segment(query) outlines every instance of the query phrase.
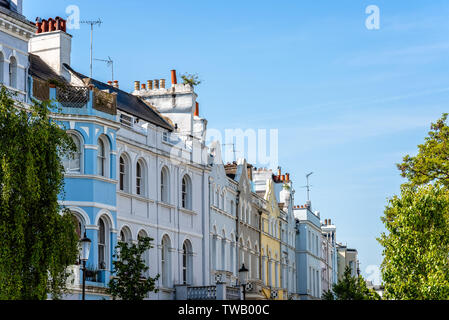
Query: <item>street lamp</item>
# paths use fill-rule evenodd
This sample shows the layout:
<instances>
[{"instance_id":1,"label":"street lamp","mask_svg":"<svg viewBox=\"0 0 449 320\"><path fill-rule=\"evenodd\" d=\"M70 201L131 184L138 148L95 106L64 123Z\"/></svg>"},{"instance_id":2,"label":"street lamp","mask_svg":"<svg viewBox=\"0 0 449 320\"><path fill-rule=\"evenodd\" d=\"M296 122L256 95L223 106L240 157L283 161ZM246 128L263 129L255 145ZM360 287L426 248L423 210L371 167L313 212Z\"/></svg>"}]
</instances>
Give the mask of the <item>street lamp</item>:
<instances>
[{"instance_id":1,"label":"street lamp","mask_svg":"<svg viewBox=\"0 0 449 320\"><path fill-rule=\"evenodd\" d=\"M240 270L239 271L239 276L240 284L242 285L243 289L243 300L246 300L246 285L248 281L248 277L249 271L245 266L243 263L242 266Z\"/></svg>"},{"instance_id":2,"label":"street lamp","mask_svg":"<svg viewBox=\"0 0 449 320\"><path fill-rule=\"evenodd\" d=\"M88 260L90 251L91 241L86 235L86 230L83 237L80 241L81 245L81 256L80 260L82 261L83 265L83 275L82 294L82 300L85 300L85 288L86 268L86 261Z\"/></svg>"}]
</instances>

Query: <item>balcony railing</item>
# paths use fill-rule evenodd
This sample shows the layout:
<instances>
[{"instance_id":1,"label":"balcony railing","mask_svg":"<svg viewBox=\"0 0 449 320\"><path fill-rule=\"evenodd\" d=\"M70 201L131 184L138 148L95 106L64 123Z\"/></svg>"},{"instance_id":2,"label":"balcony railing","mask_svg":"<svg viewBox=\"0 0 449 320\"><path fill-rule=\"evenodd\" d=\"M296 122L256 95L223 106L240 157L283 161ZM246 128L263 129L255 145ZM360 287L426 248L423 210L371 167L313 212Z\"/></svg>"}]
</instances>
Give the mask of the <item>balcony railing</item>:
<instances>
[{"instance_id":1,"label":"balcony railing","mask_svg":"<svg viewBox=\"0 0 449 320\"><path fill-rule=\"evenodd\" d=\"M64 86L58 86L56 89L56 99L63 107L68 108L85 108L90 99L89 89L86 87Z\"/></svg>"},{"instance_id":2,"label":"balcony railing","mask_svg":"<svg viewBox=\"0 0 449 320\"><path fill-rule=\"evenodd\" d=\"M187 292L187 300L216 300L217 296L216 291L216 286L203 286L199 287L188 287Z\"/></svg>"},{"instance_id":3,"label":"balcony railing","mask_svg":"<svg viewBox=\"0 0 449 320\"><path fill-rule=\"evenodd\" d=\"M240 300L240 288L238 287L226 287L226 300Z\"/></svg>"}]
</instances>

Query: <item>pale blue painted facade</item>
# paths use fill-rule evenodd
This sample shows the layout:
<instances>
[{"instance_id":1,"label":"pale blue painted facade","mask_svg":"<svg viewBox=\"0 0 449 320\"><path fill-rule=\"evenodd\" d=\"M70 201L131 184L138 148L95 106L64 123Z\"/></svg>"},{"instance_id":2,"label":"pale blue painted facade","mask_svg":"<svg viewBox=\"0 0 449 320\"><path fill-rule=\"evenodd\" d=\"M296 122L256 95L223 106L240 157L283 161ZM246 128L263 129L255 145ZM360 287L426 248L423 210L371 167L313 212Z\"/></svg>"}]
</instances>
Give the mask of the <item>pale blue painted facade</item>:
<instances>
[{"instance_id":1,"label":"pale blue painted facade","mask_svg":"<svg viewBox=\"0 0 449 320\"><path fill-rule=\"evenodd\" d=\"M321 277L321 225L319 216L312 212L309 207L304 207L302 208L295 208L294 211L298 232L296 235L296 243L295 247L296 251L297 281L297 294L301 300L305 300L320 299L322 294Z\"/></svg>"}]
</instances>

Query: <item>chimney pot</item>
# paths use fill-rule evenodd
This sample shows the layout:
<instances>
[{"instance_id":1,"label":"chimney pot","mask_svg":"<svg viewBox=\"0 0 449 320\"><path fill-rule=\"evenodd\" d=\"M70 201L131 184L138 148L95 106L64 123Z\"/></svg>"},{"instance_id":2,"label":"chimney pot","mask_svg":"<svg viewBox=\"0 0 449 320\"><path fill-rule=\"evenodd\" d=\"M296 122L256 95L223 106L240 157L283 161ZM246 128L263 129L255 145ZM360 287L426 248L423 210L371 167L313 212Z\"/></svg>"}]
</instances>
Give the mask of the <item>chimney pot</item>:
<instances>
[{"instance_id":1,"label":"chimney pot","mask_svg":"<svg viewBox=\"0 0 449 320\"><path fill-rule=\"evenodd\" d=\"M140 87L140 81L135 81L134 84L135 90L138 91Z\"/></svg>"},{"instance_id":2,"label":"chimney pot","mask_svg":"<svg viewBox=\"0 0 449 320\"><path fill-rule=\"evenodd\" d=\"M147 82L147 86L148 90L152 90L153 88L153 81L152 80L148 80Z\"/></svg>"},{"instance_id":3,"label":"chimney pot","mask_svg":"<svg viewBox=\"0 0 449 320\"><path fill-rule=\"evenodd\" d=\"M48 32L48 21L44 19L43 21L42 19L41 32L42 33Z\"/></svg>"},{"instance_id":4,"label":"chimney pot","mask_svg":"<svg viewBox=\"0 0 449 320\"><path fill-rule=\"evenodd\" d=\"M42 31L42 22L38 21L36 23L37 31L36 29L36 34L40 34Z\"/></svg>"},{"instance_id":5,"label":"chimney pot","mask_svg":"<svg viewBox=\"0 0 449 320\"><path fill-rule=\"evenodd\" d=\"M331 219L328 220L329 225L331 225Z\"/></svg>"},{"instance_id":6,"label":"chimney pot","mask_svg":"<svg viewBox=\"0 0 449 320\"><path fill-rule=\"evenodd\" d=\"M113 82L111 81L109 81L107 82L109 86L112 86L113 84Z\"/></svg>"},{"instance_id":7,"label":"chimney pot","mask_svg":"<svg viewBox=\"0 0 449 320\"><path fill-rule=\"evenodd\" d=\"M177 83L177 81L176 70L171 70L171 77L172 85L178 84Z\"/></svg>"},{"instance_id":8,"label":"chimney pot","mask_svg":"<svg viewBox=\"0 0 449 320\"><path fill-rule=\"evenodd\" d=\"M159 81L160 80L156 79L154 81L154 89L159 89Z\"/></svg>"},{"instance_id":9,"label":"chimney pot","mask_svg":"<svg viewBox=\"0 0 449 320\"><path fill-rule=\"evenodd\" d=\"M285 181L285 175L281 175L281 181Z\"/></svg>"},{"instance_id":10,"label":"chimney pot","mask_svg":"<svg viewBox=\"0 0 449 320\"><path fill-rule=\"evenodd\" d=\"M195 116L199 117L199 104L197 101L196 103L194 115Z\"/></svg>"},{"instance_id":11,"label":"chimney pot","mask_svg":"<svg viewBox=\"0 0 449 320\"><path fill-rule=\"evenodd\" d=\"M141 87L142 90L146 90L146 84L142 84Z\"/></svg>"},{"instance_id":12,"label":"chimney pot","mask_svg":"<svg viewBox=\"0 0 449 320\"><path fill-rule=\"evenodd\" d=\"M160 79L160 87L161 89L165 89L165 79Z\"/></svg>"},{"instance_id":13,"label":"chimney pot","mask_svg":"<svg viewBox=\"0 0 449 320\"><path fill-rule=\"evenodd\" d=\"M55 24L55 20L51 18L49 20L48 18L49 28L49 32L55 31L56 27Z\"/></svg>"},{"instance_id":14,"label":"chimney pot","mask_svg":"<svg viewBox=\"0 0 449 320\"><path fill-rule=\"evenodd\" d=\"M116 88L119 88L119 85L118 80L114 80L114 85L112 85Z\"/></svg>"},{"instance_id":15,"label":"chimney pot","mask_svg":"<svg viewBox=\"0 0 449 320\"><path fill-rule=\"evenodd\" d=\"M290 180L290 175L288 172L286 175L286 181L289 182Z\"/></svg>"}]
</instances>

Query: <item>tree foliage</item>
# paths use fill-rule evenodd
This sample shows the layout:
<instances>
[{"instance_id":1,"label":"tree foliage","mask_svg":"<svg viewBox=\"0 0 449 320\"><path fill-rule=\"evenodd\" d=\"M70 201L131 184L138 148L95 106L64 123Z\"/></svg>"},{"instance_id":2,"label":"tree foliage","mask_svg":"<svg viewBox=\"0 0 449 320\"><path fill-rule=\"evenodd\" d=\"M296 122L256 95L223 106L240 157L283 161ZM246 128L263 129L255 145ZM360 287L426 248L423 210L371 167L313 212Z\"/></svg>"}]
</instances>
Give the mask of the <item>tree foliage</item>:
<instances>
[{"instance_id":1,"label":"tree foliage","mask_svg":"<svg viewBox=\"0 0 449 320\"><path fill-rule=\"evenodd\" d=\"M149 292L158 292L155 288L155 283L159 278L159 274L154 278L144 275L148 272L149 268L142 257L143 254L153 247L151 243L152 239L148 237L140 237L137 244L129 244L125 242L119 242L116 247L116 251L113 262L115 275L109 283L108 293L112 295L114 299L119 298L123 300L143 300Z\"/></svg>"},{"instance_id":2,"label":"tree foliage","mask_svg":"<svg viewBox=\"0 0 449 320\"><path fill-rule=\"evenodd\" d=\"M378 240L384 248L383 253L382 273L385 289L385 297L393 299L449 299L449 293L449 188L449 128L447 124L447 114L443 114L437 122L432 124L424 143L418 146L418 152L416 156L405 156L402 163L397 165L402 175L408 181L401 186L401 194L389 200L382 219L387 231Z\"/></svg>"},{"instance_id":3,"label":"tree foliage","mask_svg":"<svg viewBox=\"0 0 449 320\"><path fill-rule=\"evenodd\" d=\"M0 93L0 300L27 299L46 299L49 293L56 299L65 291L68 274L65 267L75 263L77 256L77 237L72 216L68 212L61 215L57 197L63 191L64 171L60 158L75 151L73 141L49 116L50 102L34 102L29 110L16 106L8 91L2 86Z\"/></svg>"},{"instance_id":4,"label":"tree foliage","mask_svg":"<svg viewBox=\"0 0 449 320\"><path fill-rule=\"evenodd\" d=\"M403 158L403 163L397 165L403 177L408 179L409 183L416 185L421 185L434 182L439 183L449 188L449 128L446 122L448 114L445 113L437 122L431 124L431 129L425 139L425 143L418 146L419 153L413 157L408 155Z\"/></svg>"},{"instance_id":5,"label":"tree foliage","mask_svg":"<svg viewBox=\"0 0 449 320\"><path fill-rule=\"evenodd\" d=\"M337 283L332 285L332 290L328 291L323 294L323 300L380 300L380 297L374 290L367 288L366 283L362 276L353 277L351 268L347 266L344 272L343 276Z\"/></svg>"},{"instance_id":6,"label":"tree foliage","mask_svg":"<svg viewBox=\"0 0 449 320\"><path fill-rule=\"evenodd\" d=\"M449 299L449 192L445 187L432 185L414 186L405 183L401 188L401 195L393 197L389 202L382 220L388 232L382 234L379 241L384 248L383 252L384 258L381 269L385 288L385 297L393 299L409 299L416 300L429 299L433 300L440 299Z\"/></svg>"}]
</instances>

